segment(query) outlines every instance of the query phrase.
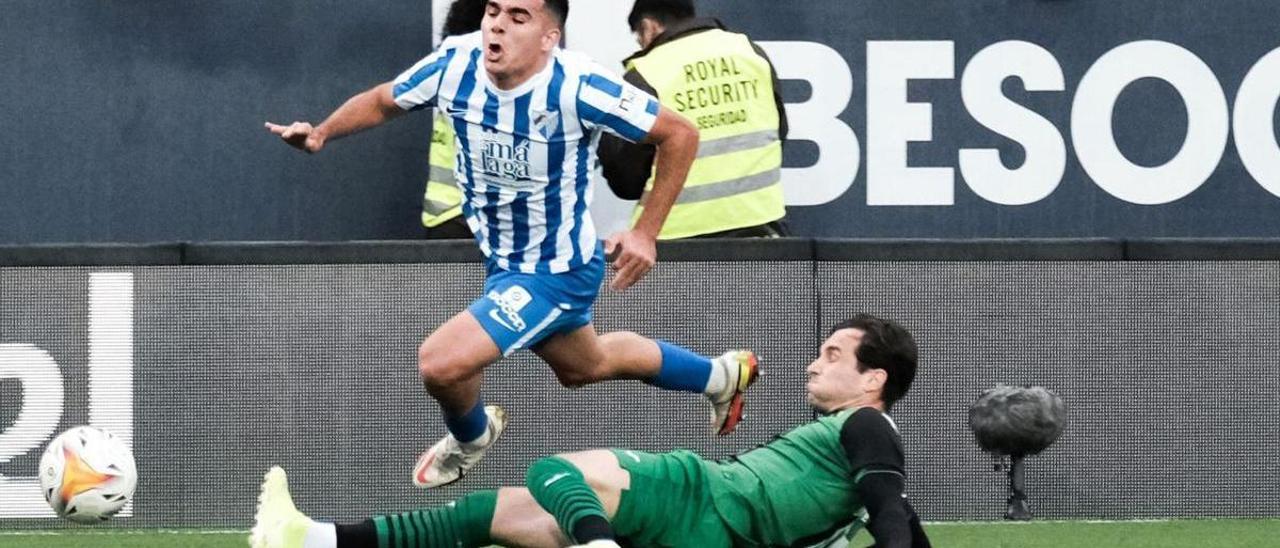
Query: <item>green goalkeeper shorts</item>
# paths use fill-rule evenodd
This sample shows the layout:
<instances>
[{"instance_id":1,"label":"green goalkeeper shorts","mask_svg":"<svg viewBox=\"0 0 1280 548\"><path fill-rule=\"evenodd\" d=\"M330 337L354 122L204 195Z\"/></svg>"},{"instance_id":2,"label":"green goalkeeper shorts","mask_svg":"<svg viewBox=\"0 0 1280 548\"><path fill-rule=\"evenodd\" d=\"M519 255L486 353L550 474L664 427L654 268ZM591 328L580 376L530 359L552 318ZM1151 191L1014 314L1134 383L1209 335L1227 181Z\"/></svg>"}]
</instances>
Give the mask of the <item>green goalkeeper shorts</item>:
<instances>
[{"instance_id":1,"label":"green goalkeeper shorts","mask_svg":"<svg viewBox=\"0 0 1280 548\"><path fill-rule=\"evenodd\" d=\"M715 548L733 546L735 537L714 506L712 493L707 480L710 464L690 451L679 451L660 454L614 449L614 453L620 464L630 475L630 488L622 491L618 510L612 521L616 534L628 540L634 546L685 547Z\"/></svg>"}]
</instances>

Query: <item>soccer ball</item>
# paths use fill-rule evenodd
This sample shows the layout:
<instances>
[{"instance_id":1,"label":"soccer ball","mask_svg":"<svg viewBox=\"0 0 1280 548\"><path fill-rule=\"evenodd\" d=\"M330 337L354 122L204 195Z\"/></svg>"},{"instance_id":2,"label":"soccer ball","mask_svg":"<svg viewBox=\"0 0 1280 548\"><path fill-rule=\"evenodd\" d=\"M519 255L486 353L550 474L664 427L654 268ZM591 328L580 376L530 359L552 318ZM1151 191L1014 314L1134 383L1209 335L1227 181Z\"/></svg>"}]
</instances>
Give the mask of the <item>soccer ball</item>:
<instances>
[{"instance_id":1,"label":"soccer ball","mask_svg":"<svg viewBox=\"0 0 1280 548\"><path fill-rule=\"evenodd\" d=\"M137 481L136 465L130 450L123 440L102 429L89 426L80 426L67 430L58 436L46 447L39 464L41 488L49 504L60 517L79 523L95 523L107 520L121 509L133 495Z\"/></svg>"}]
</instances>

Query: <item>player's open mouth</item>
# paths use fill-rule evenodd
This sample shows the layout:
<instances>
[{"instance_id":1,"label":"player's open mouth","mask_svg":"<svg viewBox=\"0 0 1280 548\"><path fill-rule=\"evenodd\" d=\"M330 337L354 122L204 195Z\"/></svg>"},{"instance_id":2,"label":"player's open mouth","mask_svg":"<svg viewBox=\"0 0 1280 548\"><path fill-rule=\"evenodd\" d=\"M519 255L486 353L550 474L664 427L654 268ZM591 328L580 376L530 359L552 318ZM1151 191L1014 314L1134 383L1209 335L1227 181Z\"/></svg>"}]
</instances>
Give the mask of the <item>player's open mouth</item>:
<instances>
[{"instance_id":1,"label":"player's open mouth","mask_svg":"<svg viewBox=\"0 0 1280 548\"><path fill-rule=\"evenodd\" d=\"M492 60L501 57L503 49L501 45L496 43L490 43L486 50L488 58Z\"/></svg>"}]
</instances>

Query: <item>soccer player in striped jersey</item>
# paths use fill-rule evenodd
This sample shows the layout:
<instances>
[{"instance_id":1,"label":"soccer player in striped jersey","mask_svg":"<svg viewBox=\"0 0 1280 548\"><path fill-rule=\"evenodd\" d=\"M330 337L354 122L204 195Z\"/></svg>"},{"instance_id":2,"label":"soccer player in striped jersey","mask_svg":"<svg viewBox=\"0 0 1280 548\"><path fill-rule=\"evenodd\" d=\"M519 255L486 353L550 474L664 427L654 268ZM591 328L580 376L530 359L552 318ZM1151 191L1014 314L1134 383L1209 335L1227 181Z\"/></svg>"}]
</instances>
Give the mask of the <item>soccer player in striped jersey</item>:
<instances>
[{"instance_id":1,"label":"soccer player in striped jersey","mask_svg":"<svg viewBox=\"0 0 1280 548\"><path fill-rule=\"evenodd\" d=\"M712 360L666 341L655 341L627 331L598 335L591 322L591 309L603 278L606 253L614 257L613 290L623 290L639 281L656 261L655 239L684 182L697 150L698 131L680 116L660 106L657 100L583 55L559 49L568 7L568 0L488 0L480 32L446 39L438 49L393 80L352 97L318 126L303 122L265 127L290 145L311 153L320 152L329 141L381 124L405 112L435 107L451 119L457 136L456 177L464 189L463 212L487 261L484 295L432 332L418 348L419 371L428 392L441 405L448 434L419 457L412 480L422 488L455 482L482 457L506 427L502 408L484 405L479 393L483 368L518 349L529 348L549 364L563 385L578 386L614 378L641 379L659 388L706 394L712 405L712 428L721 435L731 432L741 417L744 390L756 379L758 362L751 352L737 349ZM600 242L589 211L598 142L603 132L657 146L656 181L643 215L631 229Z\"/></svg>"}]
</instances>

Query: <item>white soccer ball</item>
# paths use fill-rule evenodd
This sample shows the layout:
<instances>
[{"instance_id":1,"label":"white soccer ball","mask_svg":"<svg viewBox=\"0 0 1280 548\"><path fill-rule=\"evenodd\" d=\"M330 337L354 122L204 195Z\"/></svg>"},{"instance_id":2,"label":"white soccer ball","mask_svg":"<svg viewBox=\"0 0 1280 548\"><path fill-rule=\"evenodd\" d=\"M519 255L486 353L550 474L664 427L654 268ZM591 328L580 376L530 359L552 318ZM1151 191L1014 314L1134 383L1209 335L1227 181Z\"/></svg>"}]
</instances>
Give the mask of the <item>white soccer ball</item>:
<instances>
[{"instance_id":1,"label":"white soccer ball","mask_svg":"<svg viewBox=\"0 0 1280 548\"><path fill-rule=\"evenodd\" d=\"M125 442L104 430L89 426L80 426L65 431L48 444L41 458L39 467L42 492L50 505L60 517L79 523L95 523L107 520L123 508L133 495L137 481L136 465L132 454Z\"/></svg>"}]
</instances>

